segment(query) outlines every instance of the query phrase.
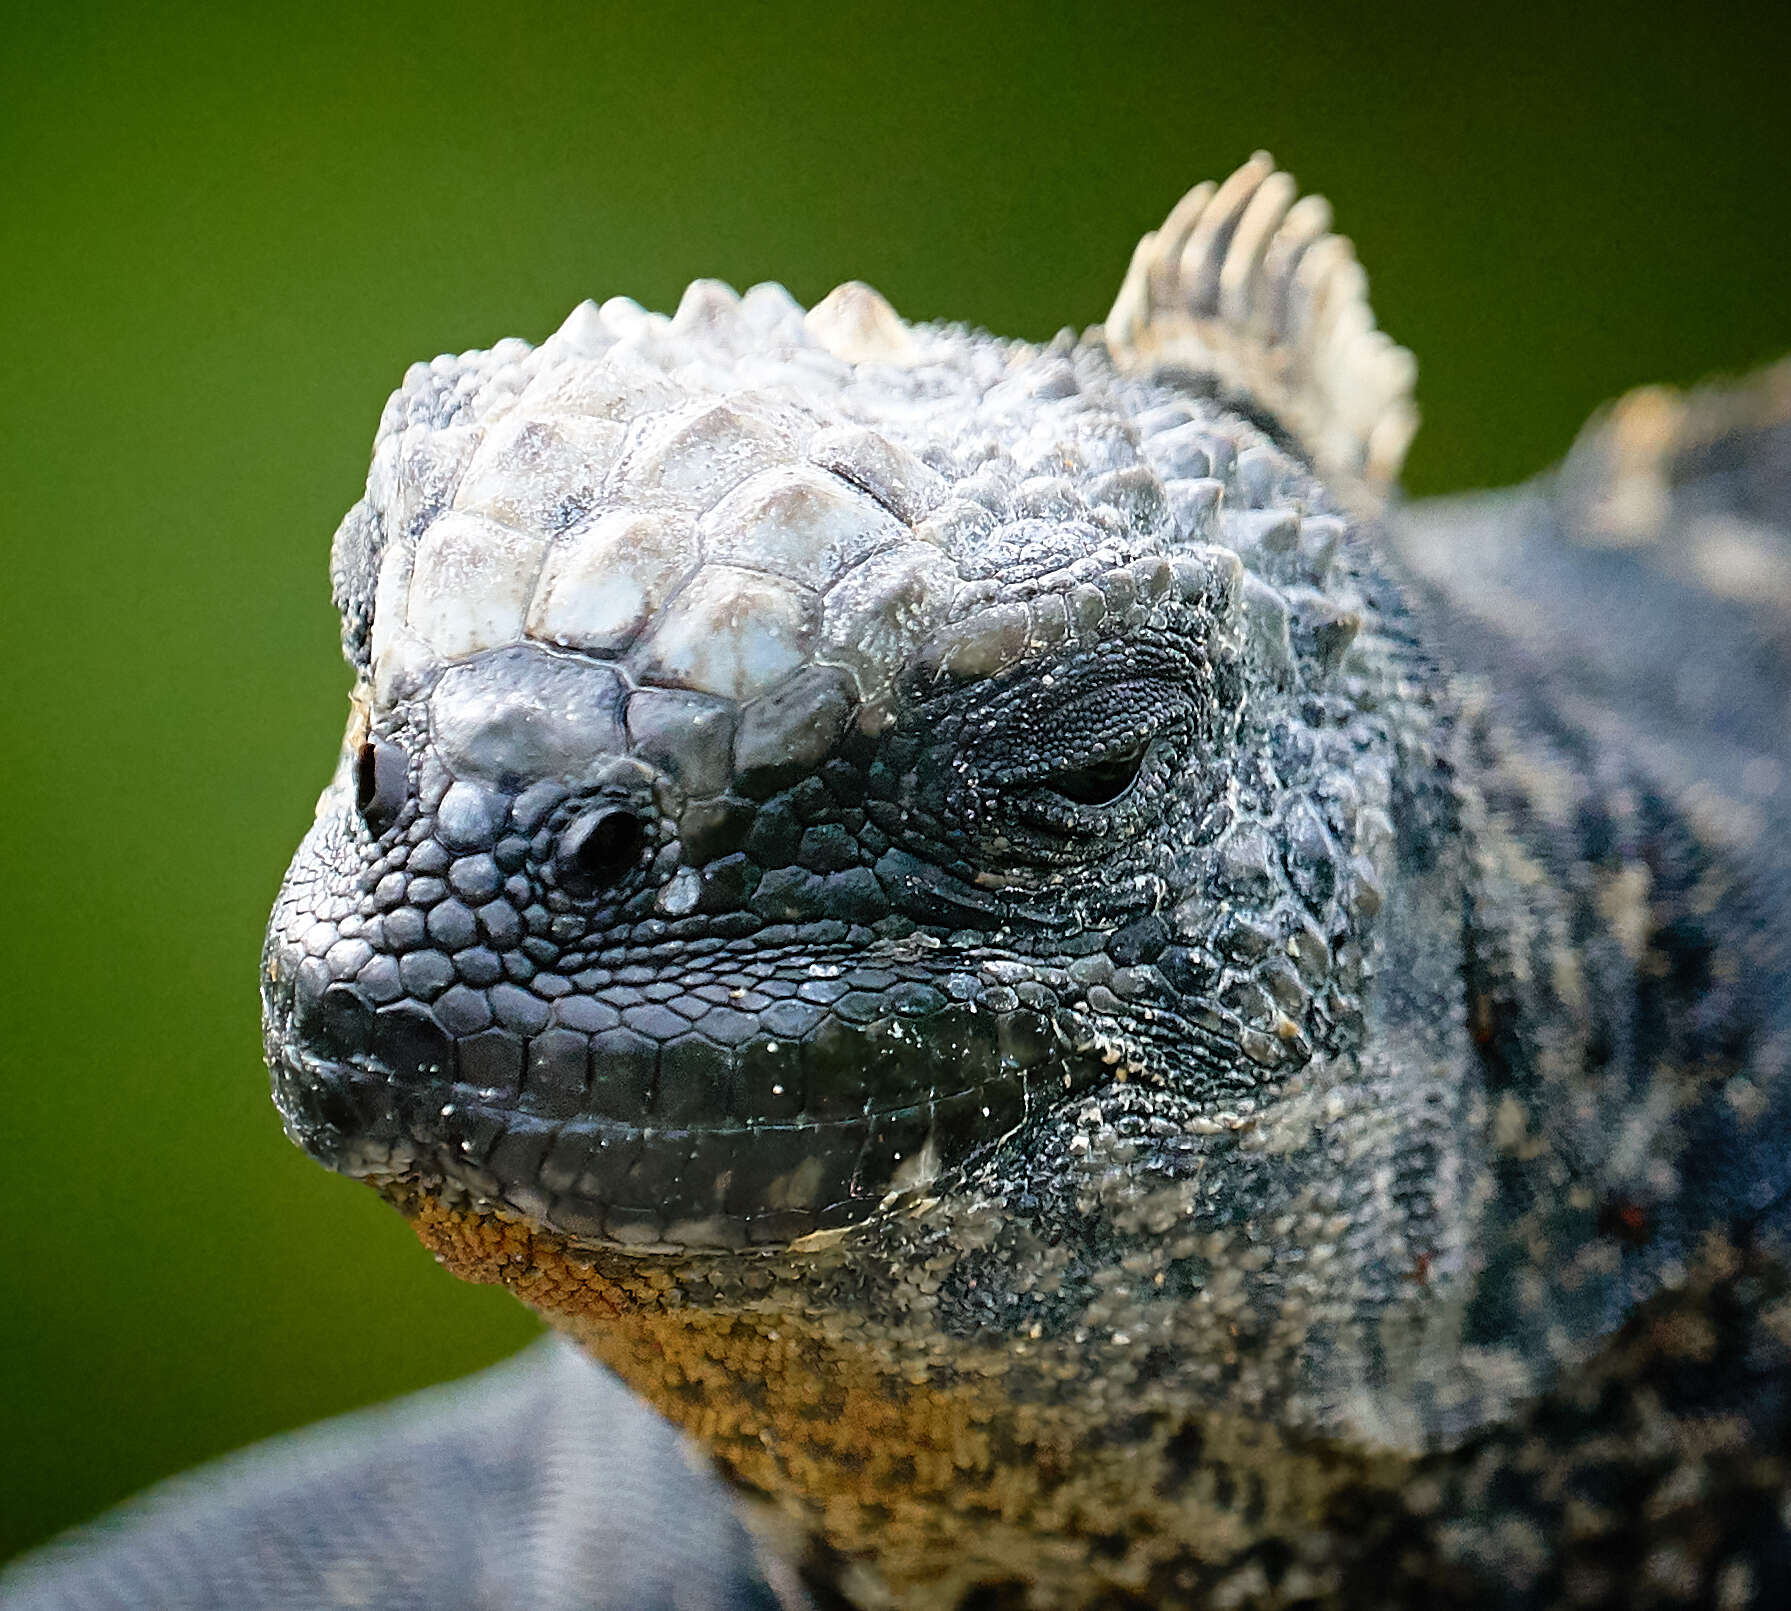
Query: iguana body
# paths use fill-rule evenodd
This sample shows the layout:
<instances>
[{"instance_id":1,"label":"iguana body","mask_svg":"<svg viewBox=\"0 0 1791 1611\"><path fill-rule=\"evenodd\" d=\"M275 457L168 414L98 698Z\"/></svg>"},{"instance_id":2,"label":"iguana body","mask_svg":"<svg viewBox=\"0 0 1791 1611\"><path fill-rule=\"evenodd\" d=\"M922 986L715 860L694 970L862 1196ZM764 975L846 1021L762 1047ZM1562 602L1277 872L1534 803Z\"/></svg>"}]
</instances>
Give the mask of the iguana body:
<instances>
[{"instance_id":1,"label":"iguana body","mask_svg":"<svg viewBox=\"0 0 1791 1611\"><path fill-rule=\"evenodd\" d=\"M778 291L693 287L673 320L588 304L553 339L417 368L386 410L366 496L342 527L333 571L358 692L342 763L273 915L263 995L275 1093L296 1140L392 1197L451 1268L510 1286L706 1448L737 1492L786 1601L901 1606L1772 1604L1787 1557L1785 1251L1791 987L1785 912L1791 415L1782 374L1738 396L1642 402L1588 436L1550 487L1386 517L1385 492L1412 426L1408 359L1375 331L1346 242L1262 160L1188 199L1141 249L1107 326L1042 348L901 321L873 292L847 286L806 315ZM613 1603L569 1569L565 1604Z\"/></svg>"}]
</instances>

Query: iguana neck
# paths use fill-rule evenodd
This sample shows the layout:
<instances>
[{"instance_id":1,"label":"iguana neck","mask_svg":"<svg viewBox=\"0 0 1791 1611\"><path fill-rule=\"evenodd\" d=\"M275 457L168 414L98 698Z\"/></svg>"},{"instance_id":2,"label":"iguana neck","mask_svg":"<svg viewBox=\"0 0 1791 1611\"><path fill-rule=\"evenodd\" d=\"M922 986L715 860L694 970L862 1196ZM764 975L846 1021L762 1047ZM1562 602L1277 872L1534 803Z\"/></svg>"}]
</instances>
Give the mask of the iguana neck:
<instances>
[{"instance_id":1,"label":"iguana neck","mask_svg":"<svg viewBox=\"0 0 1791 1611\"><path fill-rule=\"evenodd\" d=\"M921 1608L1004 1604L1072 1607L1154 1603L1225 1575L1265 1537L1324 1532L1339 1505L1396 1489L1410 1462L1397 1453L1358 1453L1231 1408L1170 1407L1137 1373L1128 1338L980 1343L911 1325L902 1337L825 1299L834 1252L809 1254L800 1273L773 1257L736 1283L718 1261L654 1262L574 1248L519 1224L452 1208L427 1195L398 1196L422 1240L461 1278L504 1283L695 1439L743 1494L747 1518L783 1558L801 1563L810 1585L859 1605ZM925 1265L887 1274L913 1300L925 1300ZM833 1264L842 1286L854 1285L843 1264Z\"/></svg>"}]
</instances>

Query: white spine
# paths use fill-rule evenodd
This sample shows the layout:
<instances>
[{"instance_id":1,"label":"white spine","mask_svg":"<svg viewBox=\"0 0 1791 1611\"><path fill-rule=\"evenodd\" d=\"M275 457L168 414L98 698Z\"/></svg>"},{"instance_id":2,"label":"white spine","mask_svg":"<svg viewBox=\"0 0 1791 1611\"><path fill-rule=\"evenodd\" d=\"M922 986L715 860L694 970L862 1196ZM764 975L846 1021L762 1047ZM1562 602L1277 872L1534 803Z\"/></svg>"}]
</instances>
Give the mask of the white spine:
<instances>
[{"instance_id":1,"label":"white spine","mask_svg":"<svg viewBox=\"0 0 1791 1611\"><path fill-rule=\"evenodd\" d=\"M1395 478L1419 417L1412 393L1416 368L1413 357L1376 328L1363 271L1348 240L1330 232L1330 209L1321 197L1299 197L1294 181L1261 152L1221 184L1203 183L1182 198L1160 229L1141 239L1103 332L1118 366L1138 373L1177 368L1211 376L1224 394L1246 398L1270 414L1307 448L1319 470L1379 498Z\"/></svg>"}]
</instances>

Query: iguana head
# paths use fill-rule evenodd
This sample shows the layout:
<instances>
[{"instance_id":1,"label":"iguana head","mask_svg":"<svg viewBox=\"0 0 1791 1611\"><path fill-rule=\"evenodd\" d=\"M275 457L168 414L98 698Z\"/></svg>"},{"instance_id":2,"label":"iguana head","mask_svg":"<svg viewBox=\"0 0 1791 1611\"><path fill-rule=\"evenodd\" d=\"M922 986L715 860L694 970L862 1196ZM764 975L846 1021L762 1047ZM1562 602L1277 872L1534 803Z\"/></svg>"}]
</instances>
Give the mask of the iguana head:
<instances>
[{"instance_id":1,"label":"iguana head","mask_svg":"<svg viewBox=\"0 0 1791 1611\"><path fill-rule=\"evenodd\" d=\"M293 1135L336 1168L437 1180L576 1236L626 1247L748 1248L858 1221L903 1190L937 1192L987 1148L1027 1146L1027 1123L1115 1080L1175 1088L1227 1123L1356 1028L1362 924L1378 901L1388 834L1386 769L1347 656L1362 610L1349 508L1251 394L1161 377L1114 328L1039 347L902 321L868 288L846 285L806 314L775 285L735 294L700 281L669 320L622 301L581 307L551 339L417 365L384 413L366 494L338 533L332 571L357 685L341 761L274 913L263 973L269 1064ZM1182 280L1251 246L1253 307L1266 353L1302 351L1291 299L1337 297L1333 236L1272 255L1291 219L1253 244L1182 243ZM1285 180L1259 163L1186 232L1236 233ZM1147 249L1133 282L1162 272Z\"/></svg>"},{"instance_id":2,"label":"iguana head","mask_svg":"<svg viewBox=\"0 0 1791 1611\"><path fill-rule=\"evenodd\" d=\"M366 493L337 534L332 570L357 688L342 757L273 913L262 977L268 1060L289 1132L318 1159L460 1224L518 1227L600 1277L609 1312L677 1289L680 1313L750 1311L762 1338L855 1331L890 1381L1000 1372L1058 1344L1148 1408L1141 1368L1234 1402L1306 1395L1332 1425L1366 1367L1336 1336L1411 1301L1414 1260L1447 1277L1447 1239L1427 1229L1430 1096L1362 1071L1382 906L1431 896L1392 819L1444 807L1412 795L1408 711L1422 677L1363 536L1410 430L1409 359L1372 328L1353 255L1263 159L1191 196L1140 249L1107 325L1042 346L902 321L874 291L848 284L805 313L781 288L695 284L669 319L622 300L580 307L554 336L414 367L384 413ZM1324 1261L1345 1234L1374 1243L1370 1260ZM1276 1337L1239 1369L1241 1323ZM1280 1217L1299 1232L1264 1247L1251 1227ZM582 1302L537 1284L530 1300L567 1314Z\"/></svg>"}]
</instances>

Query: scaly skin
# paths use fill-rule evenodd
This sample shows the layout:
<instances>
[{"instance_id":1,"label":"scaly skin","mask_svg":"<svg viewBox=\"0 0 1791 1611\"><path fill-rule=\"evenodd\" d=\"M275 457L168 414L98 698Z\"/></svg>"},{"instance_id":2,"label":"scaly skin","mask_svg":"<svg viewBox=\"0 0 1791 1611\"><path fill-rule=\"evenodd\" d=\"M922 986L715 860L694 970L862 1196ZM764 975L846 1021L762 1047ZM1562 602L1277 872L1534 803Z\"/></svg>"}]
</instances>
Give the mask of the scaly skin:
<instances>
[{"instance_id":1,"label":"scaly skin","mask_svg":"<svg viewBox=\"0 0 1791 1611\"><path fill-rule=\"evenodd\" d=\"M1108 326L1041 348L901 321L873 292L846 286L806 316L777 289L694 286L673 320L588 304L540 349L516 343L414 369L384 416L367 493L338 534L333 573L358 687L341 763L276 906L263 964L267 1052L288 1130L316 1157L385 1191L458 1273L511 1286L707 1448L821 1603L927 1607L1748 1603L1783 1566L1787 970L1771 812L1782 800L1782 646L1740 708L1777 708L1709 758L1649 679L1665 664L1671 576L1639 571L1640 622L1661 621L1655 659L1586 677L1561 630L1501 634L1500 601L1558 609L1605 559L1562 540L1563 509L1540 496L1462 561L1433 522L1389 532L1383 496L1411 427L1407 360L1373 332L1348 246L1262 161L1191 197L1142 248Z\"/></svg>"}]
</instances>

